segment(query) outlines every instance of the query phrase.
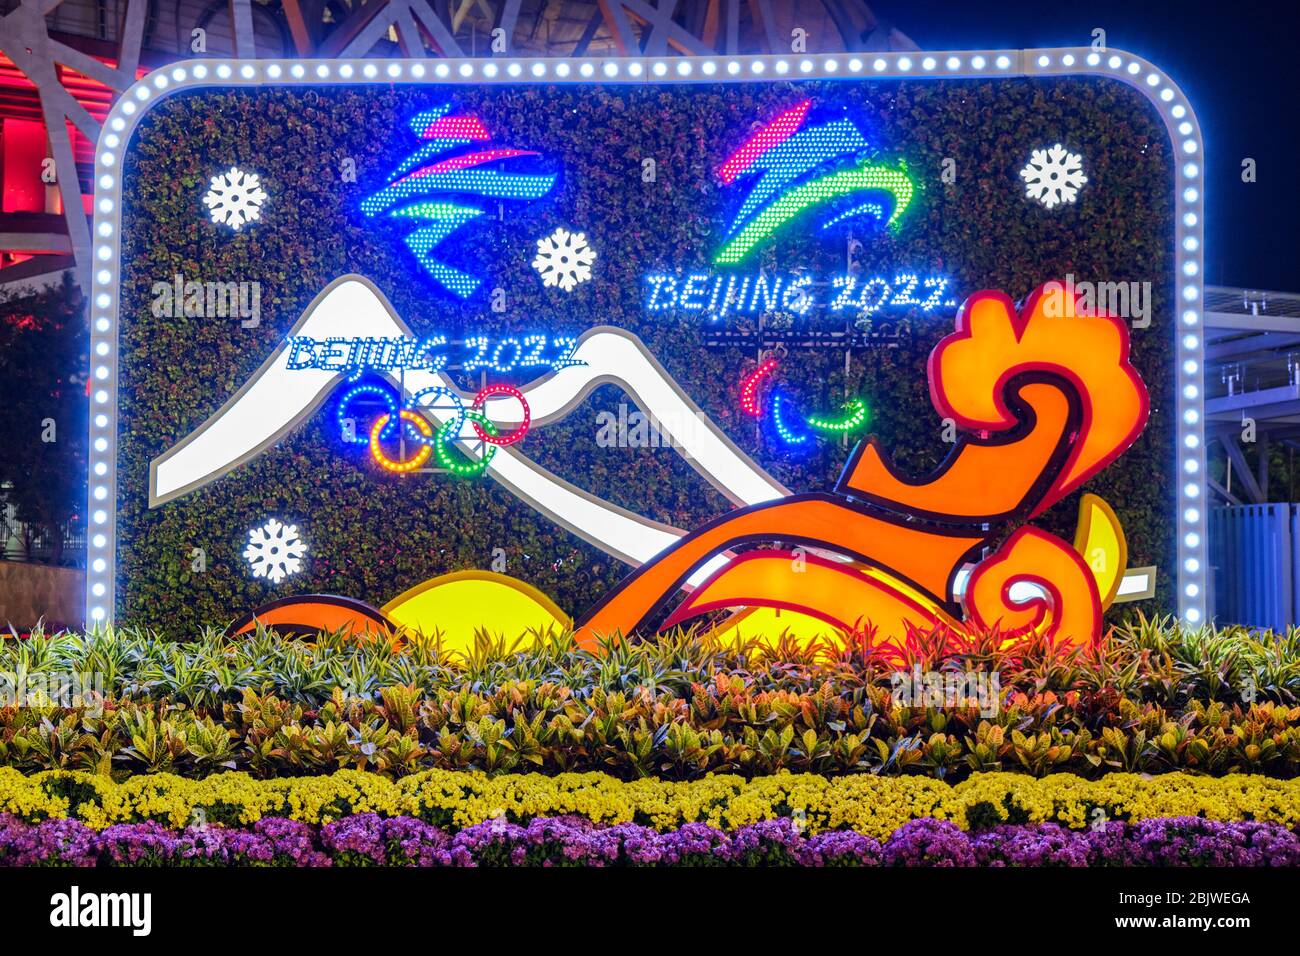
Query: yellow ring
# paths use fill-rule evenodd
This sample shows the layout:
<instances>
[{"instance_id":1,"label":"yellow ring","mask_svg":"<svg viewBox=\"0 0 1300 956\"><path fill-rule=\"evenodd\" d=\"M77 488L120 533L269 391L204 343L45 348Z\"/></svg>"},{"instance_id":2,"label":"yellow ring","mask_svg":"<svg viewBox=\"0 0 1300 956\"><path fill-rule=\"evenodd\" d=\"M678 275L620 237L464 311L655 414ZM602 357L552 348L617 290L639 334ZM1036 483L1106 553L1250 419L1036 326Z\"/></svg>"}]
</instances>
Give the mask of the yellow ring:
<instances>
[{"instance_id":1,"label":"yellow ring","mask_svg":"<svg viewBox=\"0 0 1300 956\"><path fill-rule=\"evenodd\" d=\"M369 446L372 457L382 468L395 473L405 473L421 467L428 459L432 451L431 444L422 444L415 456L408 460L399 462L389 458L382 451L379 439L380 434L391 418L388 412L377 418L371 430ZM409 409L403 409L399 413L401 419L410 423L426 438L430 438L434 435L431 426L424 417Z\"/></svg>"}]
</instances>

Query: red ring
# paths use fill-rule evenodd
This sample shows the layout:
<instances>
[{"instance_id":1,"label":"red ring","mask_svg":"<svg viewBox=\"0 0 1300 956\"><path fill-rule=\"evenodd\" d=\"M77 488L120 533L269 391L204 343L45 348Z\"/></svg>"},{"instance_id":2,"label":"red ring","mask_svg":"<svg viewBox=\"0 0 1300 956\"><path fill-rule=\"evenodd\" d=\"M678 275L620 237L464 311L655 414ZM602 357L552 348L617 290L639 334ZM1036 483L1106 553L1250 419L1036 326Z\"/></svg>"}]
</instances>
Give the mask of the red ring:
<instances>
[{"instance_id":1,"label":"red ring","mask_svg":"<svg viewBox=\"0 0 1300 956\"><path fill-rule=\"evenodd\" d=\"M471 424L480 441L500 447L509 446L522 440L529 431L531 418L530 408L522 392L510 384L499 383L485 386L474 397L472 408L485 410L485 399L495 395L504 395L516 399L520 405L523 415L521 424L510 431L494 436L489 434L477 421L470 419Z\"/></svg>"}]
</instances>

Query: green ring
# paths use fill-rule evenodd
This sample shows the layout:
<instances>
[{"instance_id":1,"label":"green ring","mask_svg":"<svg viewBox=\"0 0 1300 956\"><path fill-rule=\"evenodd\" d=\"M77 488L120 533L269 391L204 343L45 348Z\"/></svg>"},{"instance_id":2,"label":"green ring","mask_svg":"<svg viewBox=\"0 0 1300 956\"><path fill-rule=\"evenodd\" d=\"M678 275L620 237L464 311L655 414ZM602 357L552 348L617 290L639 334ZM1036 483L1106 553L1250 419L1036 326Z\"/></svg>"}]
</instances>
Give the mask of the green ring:
<instances>
[{"instance_id":1,"label":"green ring","mask_svg":"<svg viewBox=\"0 0 1300 956\"><path fill-rule=\"evenodd\" d=\"M455 418L441 425L437 433L438 440L433 443L435 455L441 467L461 477L476 477L482 473L496 453L496 446L487 444L483 456L475 462L457 461L453 456L450 447L454 439L446 435L453 425L460 426ZM494 437L498 434L498 430L493 422L480 412L471 409L465 411L464 418L478 422L488 434Z\"/></svg>"}]
</instances>

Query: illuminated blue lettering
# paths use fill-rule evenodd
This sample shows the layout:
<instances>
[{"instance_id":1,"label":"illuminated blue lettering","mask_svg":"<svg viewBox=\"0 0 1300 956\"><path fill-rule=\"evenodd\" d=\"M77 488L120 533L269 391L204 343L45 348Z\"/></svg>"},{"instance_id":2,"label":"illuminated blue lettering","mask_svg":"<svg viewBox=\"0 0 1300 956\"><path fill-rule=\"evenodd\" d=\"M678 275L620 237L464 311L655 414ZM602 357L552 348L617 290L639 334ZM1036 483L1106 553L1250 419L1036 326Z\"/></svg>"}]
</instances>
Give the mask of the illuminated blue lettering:
<instances>
[{"instance_id":1,"label":"illuminated blue lettering","mask_svg":"<svg viewBox=\"0 0 1300 956\"><path fill-rule=\"evenodd\" d=\"M755 316L780 310L803 316L815 314L872 313L886 311L928 314L957 305L949 295L949 278L905 271L887 276L844 273L822 276L806 273L760 271L756 272L713 273L697 272L682 274L653 273L643 277L647 285L645 309L650 312L673 311L684 314L706 313L711 321L740 316Z\"/></svg>"},{"instance_id":2,"label":"illuminated blue lettering","mask_svg":"<svg viewBox=\"0 0 1300 956\"><path fill-rule=\"evenodd\" d=\"M672 309L677 303L676 286L676 279L666 275L656 274L647 276L648 281L654 286L647 308L652 311ZM661 290L667 287L668 300L664 302L659 299Z\"/></svg>"},{"instance_id":3,"label":"illuminated blue lettering","mask_svg":"<svg viewBox=\"0 0 1300 956\"><path fill-rule=\"evenodd\" d=\"M782 305L785 310L794 312L799 315L807 315L813 304L812 296L806 291L811 285L813 277L805 275L796 278L788 285L785 293L782 298Z\"/></svg>"},{"instance_id":4,"label":"illuminated blue lettering","mask_svg":"<svg viewBox=\"0 0 1300 956\"><path fill-rule=\"evenodd\" d=\"M693 312L703 310L705 303L701 300L697 302L695 297L704 295L709 279L707 274L694 273L688 277L682 289L678 306L684 311Z\"/></svg>"},{"instance_id":5,"label":"illuminated blue lettering","mask_svg":"<svg viewBox=\"0 0 1300 956\"><path fill-rule=\"evenodd\" d=\"M769 290L767 275L760 273L755 283L749 312L769 312L777 309L779 301L779 292L782 280L779 275L775 277ZM763 299L760 307L760 295Z\"/></svg>"}]
</instances>

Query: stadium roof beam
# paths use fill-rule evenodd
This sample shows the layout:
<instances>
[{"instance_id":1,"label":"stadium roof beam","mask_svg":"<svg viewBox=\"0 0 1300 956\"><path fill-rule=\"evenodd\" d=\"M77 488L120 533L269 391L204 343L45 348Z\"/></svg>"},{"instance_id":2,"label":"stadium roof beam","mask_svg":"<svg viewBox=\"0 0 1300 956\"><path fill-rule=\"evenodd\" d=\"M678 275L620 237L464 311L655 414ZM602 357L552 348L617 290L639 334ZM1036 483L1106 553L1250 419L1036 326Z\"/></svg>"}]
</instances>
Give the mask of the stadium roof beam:
<instances>
[{"instance_id":1,"label":"stadium roof beam","mask_svg":"<svg viewBox=\"0 0 1300 956\"><path fill-rule=\"evenodd\" d=\"M1206 441L1219 442L1225 451L1228 469L1224 483L1208 480L1209 490L1228 504L1268 502L1268 446L1271 441L1283 441L1293 448L1300 433L1300 295L1238 288L1206 287L1204 302L1204 337L1206 345L1204 371ZM1255 446L1252 456L1257 463L1252 470L1241 442L1248 431Z\"/></svg>"}]
</instances>

